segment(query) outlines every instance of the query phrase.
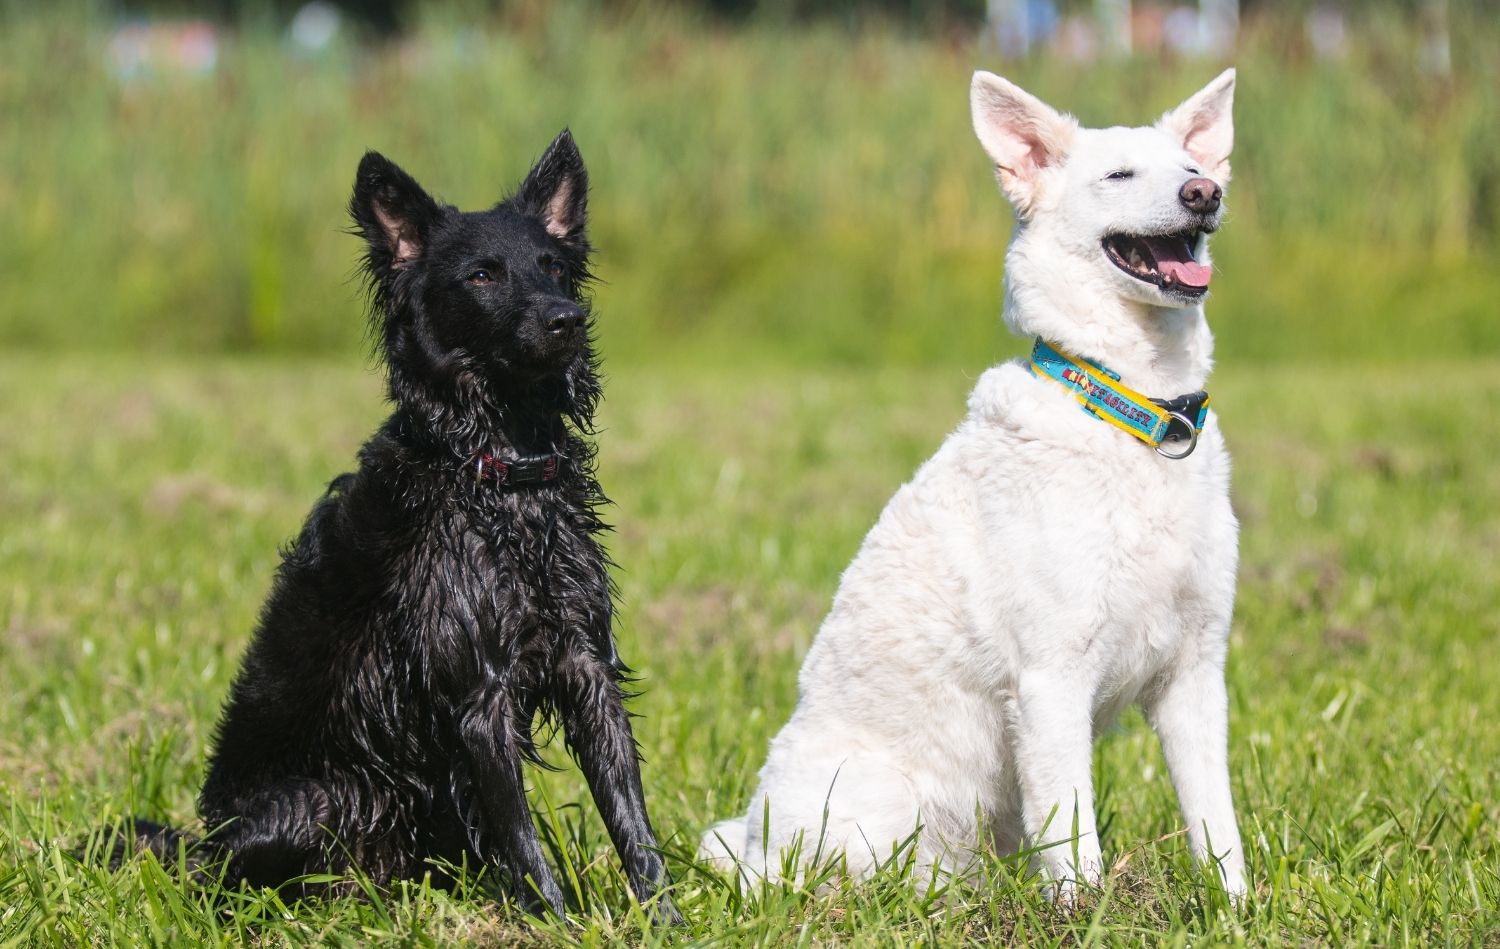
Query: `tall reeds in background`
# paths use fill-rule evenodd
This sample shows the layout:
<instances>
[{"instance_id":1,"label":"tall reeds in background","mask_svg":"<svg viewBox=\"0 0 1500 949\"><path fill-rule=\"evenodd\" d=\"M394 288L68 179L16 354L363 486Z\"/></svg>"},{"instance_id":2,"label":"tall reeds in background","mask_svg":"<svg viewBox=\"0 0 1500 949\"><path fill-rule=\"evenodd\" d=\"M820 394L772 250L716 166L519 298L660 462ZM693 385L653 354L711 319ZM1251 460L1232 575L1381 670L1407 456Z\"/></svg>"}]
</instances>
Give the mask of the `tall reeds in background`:
<instances>
[{"instance_id":1,"label":"tall reeds in background","mask_svg":"<svg viewBox=\"0 0 1500 949\"><path fill-rule=\"evenodd\" d=\"M219 35L212 71L126 74L119 60L114 19L11 9L0 28L0 222L0 343L8 347L357 352L363 331L351 239L340 235L352 172L364 148L382 150L455 205L493 202L562 125L571 126L591 166L603 336L610 358L775 359L809 363L890 361L984 363L1009 347L997 325L1001 264L1010 218L968 126L966 88L972 68L997 69L1090 124L1145 123L1228 63L1149 57L1080 64L1042 55L1007 63L965 36L914 37L888 25L716 23L677 8L551 4L464 20L461 5L430 10L411 33L380 45L337 44L315 58L296 55L277 28L249 26ZM1305 46L1299 20L1269 14L1245 21L1239 40L1238 134L1230 222L1215 244L1220 271L1212 313L1222 349L1237 358L1399 358L1500 351L1500 24L1477 13L1455 12L1452 74L1425 72L1411 32L1393 15L1358 23L1342 58L1320 60Z\"/></svg>"}]
</instances>

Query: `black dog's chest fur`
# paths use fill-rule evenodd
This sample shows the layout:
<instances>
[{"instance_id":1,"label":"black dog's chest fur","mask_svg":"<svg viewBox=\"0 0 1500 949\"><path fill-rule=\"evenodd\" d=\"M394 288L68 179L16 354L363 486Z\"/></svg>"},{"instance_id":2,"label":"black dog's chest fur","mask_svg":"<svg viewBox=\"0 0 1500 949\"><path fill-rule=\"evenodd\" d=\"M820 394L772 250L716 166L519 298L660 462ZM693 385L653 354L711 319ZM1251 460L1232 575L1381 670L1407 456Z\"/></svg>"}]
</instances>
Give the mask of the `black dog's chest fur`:
<instances>
[{"instance_id":1,"label":"black dog's chest fur","mask_svg":"<svg viewBox=\"0 0 1500 949\"><path fill-rule=\"evenodd\" d=\"M433 665L445 679L428 684L440 693L462 693L466 682L499 675L534 698L533 706L545 707L547 672L568 649L587 648L614 661L609 614L610 593L604 555L593 535L601 528L585 497L560 505L540 504L541 496L570 489L548 485L508 489L469 479L461 472L448 485L449 503L435 522L419 527L409 546L411 561L401 566L416 580L394 606L397 612L439 617L428 647L435 652Z\"/></svg>"},{"instance_id":2,"label":"black dog's chest fur","mask_svg":"<svg viewBox=\"0 0 1500 949\"><path fill-rule=\"evenodd\" d=\"M614 661L605 556L593 535L603 527L591 511L598 490L572 470L557 484L511 489L473 480L458 464L438 470L381 437L366 447L362 471L335 480L286 558L225 717L226 724L296 709L297 729L316 745L324 736L348 736L364 754L374 751L406 757L402 748L381 749L381 730L394 735L428 732L432 740L414 749L423 758L452 742L450 724L480 688L500 682L516 692L524 712L550 711L549 681L560 656L581 648ZM292 741L283 745L289 772L313 770ZM369 688L353 691L365 701L351 704L349 687L367 676ZM309 695L329 697L317 707L306 701ZM315 707L321 721L306 719ZM320 622L304 622L311 610ZM557 495L577 495L560 504Z\"/></svg>"}]
</instances>

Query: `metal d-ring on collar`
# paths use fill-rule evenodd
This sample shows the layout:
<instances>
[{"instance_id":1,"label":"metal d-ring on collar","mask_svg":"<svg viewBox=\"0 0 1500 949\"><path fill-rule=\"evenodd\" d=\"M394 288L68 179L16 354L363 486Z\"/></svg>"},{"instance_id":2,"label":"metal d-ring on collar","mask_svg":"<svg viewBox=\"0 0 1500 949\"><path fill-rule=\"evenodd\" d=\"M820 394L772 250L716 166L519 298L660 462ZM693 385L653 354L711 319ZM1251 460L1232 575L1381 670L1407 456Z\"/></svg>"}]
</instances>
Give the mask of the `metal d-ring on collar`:
<instances>
[{"instance_id":1,"label":"metal d-ring on collar","mask_svg":"<svg viewBox=\"0 0 1500 949\"><path fill-rule=\"evenodd\" d=\"M1181 453L1174 453L1162 450L1164 446L1170 442L1181 442L1182 438L1169 435L1156 445L1154 449L1160 456L1173 460L1180 460L1192 454L1196 447L1200 431L1184 413L1177 411L1172 411L1168 414L1174 419L1182 422L1188 433L1187 446Z\"/></svg>"}]
</instances>

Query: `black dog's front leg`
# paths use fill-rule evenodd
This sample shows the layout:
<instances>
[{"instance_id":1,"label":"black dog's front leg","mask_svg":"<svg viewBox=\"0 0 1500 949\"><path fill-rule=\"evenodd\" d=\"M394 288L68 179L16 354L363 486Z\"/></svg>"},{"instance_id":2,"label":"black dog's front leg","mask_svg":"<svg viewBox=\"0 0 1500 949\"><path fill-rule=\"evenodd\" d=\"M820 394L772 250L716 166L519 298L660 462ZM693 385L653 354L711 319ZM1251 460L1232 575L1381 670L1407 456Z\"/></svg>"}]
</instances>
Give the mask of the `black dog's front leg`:
<instances>
[{"instance_id":1,"label":"black dog's front leg","mask_svg":"<svg viewBox=\"0 0 1500 949\"><path fill-rule=\"evenodd\" d=\"M526 797L522 769L520 720L506 689L498 681L481 690L469 704L458 725L473 783L478 794L490 851L499 850L499 857L508 871L514 895L528 910L538 909L538 895L560 918L565 913L563 894L547 864Z\"/></svg>"},{"instance_id":2,"label":"black dog's front leg","mask_svg":"<svg viewBox=\"0 0 1500 949\"><path fill-rule=\"evenodd\" d=\"M640 777L638 751L624 704L617 673L610 665L583 651L565 658L559 665L559 702L567 741L579 763L635 893L642 902L649 902L669 880L647 812ZM661 893L653 911L656 920L679 925L683 920L669 898Z\"/></svg>"}]
</instances>

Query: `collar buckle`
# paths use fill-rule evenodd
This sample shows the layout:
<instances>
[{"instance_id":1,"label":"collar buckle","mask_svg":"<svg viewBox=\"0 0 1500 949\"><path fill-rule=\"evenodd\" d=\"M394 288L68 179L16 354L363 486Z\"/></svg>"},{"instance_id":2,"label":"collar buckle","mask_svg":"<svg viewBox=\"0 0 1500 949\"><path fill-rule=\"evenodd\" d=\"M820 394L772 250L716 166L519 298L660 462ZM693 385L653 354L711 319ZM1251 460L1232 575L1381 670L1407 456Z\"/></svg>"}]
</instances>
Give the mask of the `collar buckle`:
<instances>
[{"instance_id":1,"label":"collar buckle","mask_svg":"<svg viewBox=\"0 0 1500 949\"><path fill-rule=\"evenodd\" d=\"M476 481L490 480L500 486L517 486L537 484L553 481L558 477L563 456L557 453L519 457L506 461L484 452L475 456L475 471Z\"/></svg>"},{"instance_id":2,"label":"collar buckle","mask_svg":"<svg viewBox=\"0 0 1500 949\"><path fill-rule=\"evenodd\" d=\"M523 457L508 463L509 475L508 484L528 484L554 480L557 473L558 456L554 454Z\"/></svg>"}]
</instances>

